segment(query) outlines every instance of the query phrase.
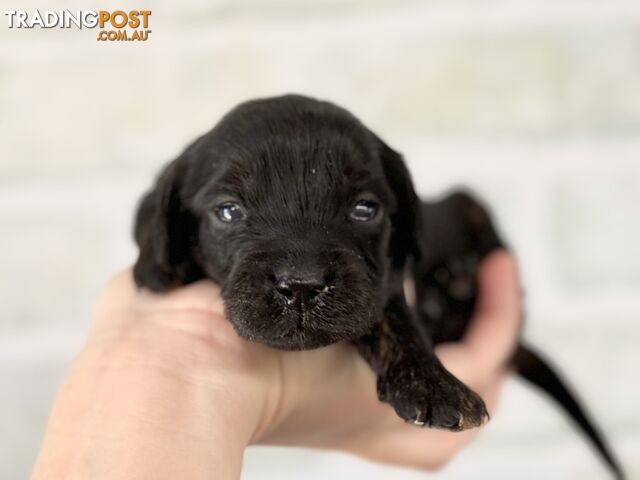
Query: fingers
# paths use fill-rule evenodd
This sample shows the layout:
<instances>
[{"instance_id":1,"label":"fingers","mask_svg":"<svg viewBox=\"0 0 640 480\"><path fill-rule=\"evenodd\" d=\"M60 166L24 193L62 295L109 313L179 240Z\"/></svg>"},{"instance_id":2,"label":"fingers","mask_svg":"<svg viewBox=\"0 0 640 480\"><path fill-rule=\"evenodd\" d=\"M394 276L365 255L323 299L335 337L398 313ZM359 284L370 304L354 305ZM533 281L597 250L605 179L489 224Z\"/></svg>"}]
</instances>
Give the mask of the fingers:
<instances>
[{"instance_id":1,"label":"fingers","mask_svg":"<svg viewBox=\"0 0 640 480\"><path fill-rule=\"evenodd\" d=\"M139 335L157 335L159 331L168 329L190 334L201 339L222 338L237 341L231 325L224 317L224 310L219 287L209 280L200 281L162 293L156 293L144 288L139 288L134 282L131 268L127 268L114 276L106 285L96 306L96 319L92 332L91 338L98 341L104 338L118 338L123 335L130 335L135 331Z\"/></svg>"},{"instance_id":2,"label":"fingers","mask_svg":"<svg viewBox=\"0 0 640 480\"><path fill-rule=\"evenodd\" d=\"M521 321L521 293L516 264L514 259L507 251L501 250L490 255L483 263L480 268L478 282L479 286L478 301L476 309L462 342L463 346L472 358L475 371L491 372L502 369L503 365L507 362L517 342Z\"/></svg>"},{"instance_id":3,"label":"fingers","mask_svg":"<svg viewBox=\"0 0 640 480\"><path fill-rule=\"evenodd\" d=\"M479 275L479 291L478 302L475 313L479 315L486 314L493 314L501 312L511 313L520 309L521 294L516 263L512 255L505 250L498 250L488 256L480 266Z\"/></svg>"},{"instance_id":4,"label":"fingers","mask_svg":"<svg viewBox=\"0 0 640 480\"><path fill-rule=\"evenodd\" d=\"M158 309L175 311L182 310L199 311L214 314L223 314L223 305L220 293L220 287L209 280L201 280L191 284L173 289L167 292L157 293L144 288L139 290L139 295L143 303Z\"/></svg>"},{"instance_id":5,"label":"fingers","mask_svg":"<svg viewBox=\"0 0 640 480\"><path fill-rule=\"evenodd\" d=\"M148 310L175 311L184 310L223 315L223 306L220 294L220 287L209 280L201 280L188 285L175 288L167 292L158 293L135 285L130 267L116 274L107 284L100 299L99 306L107 304L111 307L119 308L125 306L134 306L139 309Z\"/></svg>"},{"instance_id":6,"label":"fingers","mask_svg":"<svg viewBox=\"0 0 640 480\"><path fill-rule=\"evenodd\" d=\"M515 260L506 251L502 250L490 255L481 265L478 279L479 289L477 306L464 337L461 342L443 344L436 347L436 353L447 370L473 389L478 390L495 381L496 377L504 372L504 368L516 345L520 327L521 309L521 296Z\"/></svg>"}]
</instances>

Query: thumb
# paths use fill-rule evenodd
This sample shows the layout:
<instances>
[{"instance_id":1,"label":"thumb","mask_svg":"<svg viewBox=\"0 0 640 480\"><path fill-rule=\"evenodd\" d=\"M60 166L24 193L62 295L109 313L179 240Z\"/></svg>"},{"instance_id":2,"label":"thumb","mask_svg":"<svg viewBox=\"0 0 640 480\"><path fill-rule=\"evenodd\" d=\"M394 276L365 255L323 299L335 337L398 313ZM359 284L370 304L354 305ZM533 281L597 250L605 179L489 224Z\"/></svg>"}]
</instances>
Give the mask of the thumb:
<instances>
[{"instance_id":1,"label":"thumb","mask_svg":"<svg viewBox=\"0 0 640 480\"><path fill-rule=\"evenodd\" d=\"M437 348L438 354L447 368L464 381L477 385L494 377L495 373L501 371L505 363L511 355L516 344L521 321L521 295L516 264L514 259L505 249L490 254L481 264L478 276L478 298L475 311L461 342L441 345Z\"/></svg>"}]
</instances>

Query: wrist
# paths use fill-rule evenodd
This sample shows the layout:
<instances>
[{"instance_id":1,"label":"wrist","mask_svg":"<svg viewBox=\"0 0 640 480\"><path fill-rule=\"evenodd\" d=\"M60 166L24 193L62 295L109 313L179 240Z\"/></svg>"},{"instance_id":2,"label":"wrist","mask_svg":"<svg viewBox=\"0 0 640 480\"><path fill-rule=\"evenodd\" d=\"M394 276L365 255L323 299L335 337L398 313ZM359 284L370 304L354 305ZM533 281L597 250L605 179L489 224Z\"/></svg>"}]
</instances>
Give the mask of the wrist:
<instances>
[{"instance_id":1,"label":"wrist","mask_svg":"<svg viewBox=\"0 0 640 480\"><path fill-rule=\"evenodd\" d=\"M259 405L262 400L260 390L237 371L226 369L218 357L221 352L214 347L203 349L192 344L188 355L183 352L176 355L174 348L182 342L172 338L170 349L165 349L160 338L148 343L145 337L134 336L127 340L91 342L75 363L58 395L42 450L34 471L34 479L49 478L152 478L163 479L238 478L244 449L261 422Z\"/></svg>"}]
</instances>

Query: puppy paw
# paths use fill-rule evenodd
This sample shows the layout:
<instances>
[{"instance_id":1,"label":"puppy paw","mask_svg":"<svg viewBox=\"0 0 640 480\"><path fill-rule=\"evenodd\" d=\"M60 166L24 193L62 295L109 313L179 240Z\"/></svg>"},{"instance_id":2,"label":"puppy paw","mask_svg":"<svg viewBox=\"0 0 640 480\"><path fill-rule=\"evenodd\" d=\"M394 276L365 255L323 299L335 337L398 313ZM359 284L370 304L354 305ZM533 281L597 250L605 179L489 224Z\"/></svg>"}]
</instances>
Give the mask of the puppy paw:
<instances>
[{"instance_id":1,"label":"puppy paw","mask_svg":"<svg viewBox=\"0 0 640 480\"><path fill-rule=\"evenodd\" d=\"M420 426L425 426L453 431L460 431L480 426L487 422L489 417L485 404L479 396L442 367L435 365L433 371L420 370L416 371L409 368L393 369L378 379L378 397L393 406L398 415L407 422Z\"/></svg>"}]
</instances>

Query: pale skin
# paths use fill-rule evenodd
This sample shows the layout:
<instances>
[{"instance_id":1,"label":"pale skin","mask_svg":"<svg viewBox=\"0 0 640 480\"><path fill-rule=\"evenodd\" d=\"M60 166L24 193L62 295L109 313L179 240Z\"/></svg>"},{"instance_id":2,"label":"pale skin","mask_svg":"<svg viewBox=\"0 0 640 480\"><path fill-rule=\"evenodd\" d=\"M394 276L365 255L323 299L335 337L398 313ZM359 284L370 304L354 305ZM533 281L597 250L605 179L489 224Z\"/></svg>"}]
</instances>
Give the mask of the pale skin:
<instances>
[{"instance_id":1,"label":"pale skin","mask_svg":"<svg viewBox=\"0 0 640 480\"><path fill-rule=\"evenodd\" d=\"M225 317L218 287L209 281L201 281L162 295L135 288L129 269L110 280L97 305L95 322L84 348L72 366L54 404L44 439L31 480L85 479L224 480L239 479L244 448L253 444L276 444L340 450L382 463L434 470L448 463L481 429L456 433L417 427L400 421L391 407L377 400L373 373L350 344L338 344L312 351L282 352L239 338ZM461 342L437 346L437 354L448 369L482 396L492 414L507 371L506 364L519 332L521 298L515 262L509 254L501 250L490 255L481 266L479 304L468 331Z\"/></svg>"}]
</instances>

